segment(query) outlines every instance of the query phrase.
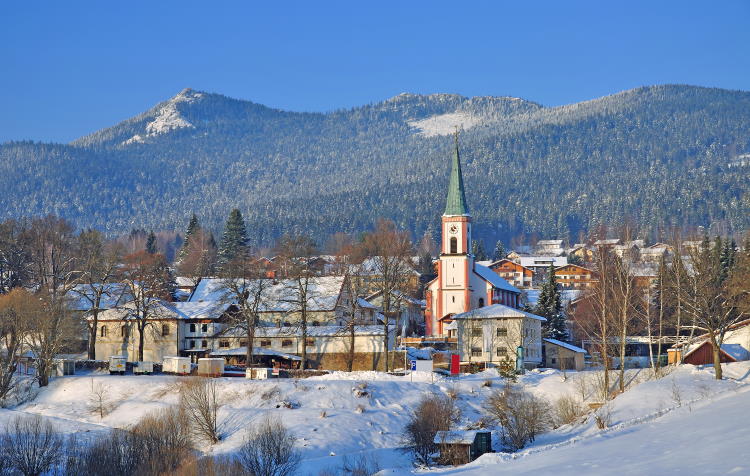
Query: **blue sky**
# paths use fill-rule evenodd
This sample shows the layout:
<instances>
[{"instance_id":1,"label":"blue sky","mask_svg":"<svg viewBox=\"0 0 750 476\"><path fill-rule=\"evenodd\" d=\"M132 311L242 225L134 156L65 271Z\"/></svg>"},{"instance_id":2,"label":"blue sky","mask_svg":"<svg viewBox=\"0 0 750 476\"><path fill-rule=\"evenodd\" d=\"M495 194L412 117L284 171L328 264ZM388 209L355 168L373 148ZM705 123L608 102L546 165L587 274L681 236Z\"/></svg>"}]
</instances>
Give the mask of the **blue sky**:
<instances>
[{"instance_id":1,"label":"blue sky","mask_svg":"<svg viewBox=\"0 0 750 476\"><path fill-rule=\"evenodd\" d=\"M420 93L449 92L467 95L512 95L552 106L584 100L643 85L680 83L750 90L750 2L745 0L713 2L697 1L454 1L238 2L140 1L114 2L77 0L72 2L8 1L0 5L0 141L28 139L66 142L137 114L187 87L223 94L289 110L323 111L375 102L405 91Z\"/></svg>"}]
</instances>

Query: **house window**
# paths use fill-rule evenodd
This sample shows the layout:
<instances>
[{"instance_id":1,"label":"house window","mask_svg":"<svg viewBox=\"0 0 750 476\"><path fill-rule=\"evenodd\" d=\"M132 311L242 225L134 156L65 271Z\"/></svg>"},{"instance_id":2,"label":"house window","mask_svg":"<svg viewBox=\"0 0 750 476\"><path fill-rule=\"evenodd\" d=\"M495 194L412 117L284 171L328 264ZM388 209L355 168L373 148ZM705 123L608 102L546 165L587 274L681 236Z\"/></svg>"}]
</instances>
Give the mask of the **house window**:
<instances>
[{"instance_id":1,"label":"house window","mask_svg":"<svg viewBox=\"0 0 750 476\"><path fill-rule=\"evenodd\" d=\"M192 323L190 325L190 332L196 332L196 324Z\"/></svg>"},{"instance_id":2,"label":"house window","mask_svg":"<svg viewBox=\"0 0 750 476\"><path fill-rule=\"evenodd\" d=\"M239 346L242 347L247 346L247 340L240 340L239 342Z\"/></svg>"},{"instance_id":3,"label":"house window","mask_svg":"<svg viewBox=\"0 0 750 476\"><path fill-rule=\"evenodd\" d=\"M496 332L497 337L505 337L508 335L507 332L507 328L498 328L497 327Z\"/></svg>"},{"instance_id":4,"label":"house window","mask_svg":"<svg viewBox=\"0 0 750 476\"><path fill-rule=\"evenodd\" d=\"M170 334L170 326L167 324L163 324L162 327L162 333L161 331L162 336L169 336Z\"/></svg>"},{"instance_id":5,"label":"house window","mask_svg":"<svg viewBox=\"0 0 750 476\"><path fill-rule=\"evenodd\" d=\"M450 240L450 253L453 254L457 254L457 238L455 237L451 237Z\"/></svg>"},{"instance_id":6,"label":"house window","mask_svg":"<svg viewBox=\"0 0 750 476\"><path fill-rule=\"evenodd\" d=\"M482 329L480 328L473 328L471 331L471 336L474 337L482 337L483 335Z\"/></svg>"},{"instance_id":7,"label":"house window","mask_svg":"<svg viewBox=\"0 0 750 476\"><path fill-rule=\"evenodd\" d=\"M106 326L102 326L100 329L100 337L106 337L107 335L107 328Z\"/></svg>"},{"instance_id":8,"label":"house window","mask_svg":"<svg viewBox=\"0 0 750 476\"><path fill-rule=\"evenodd\" d=\"M128 327L124 325L121 328L121 336L127 338L128 336Z\"/></svg>"},{"instance_id":9,"label":"house window","mask_svg":"<svg viewBox=\"0 0 750 476\"><path fill-rule=\"evenodd\" d=\"M208 345L206 340L202 340L201 343L201 347L203 348L207 348L208 346Z\"/></svg>"},{"instance_id":10,"label":"house window","mask_svg":"<svg viewBox=\"0 0 750 476\"><path fill-rule=\"evenodd\" d=\"M484 298L479 298L478 302L478 306L479 308L484 307L485 303Z\"/></svg>"},{"instance_id":11,"label":"house window","mask_svg":"<svg viewBox=\"0 0 750 476\"><path fill-rule=\"evenodd\" d=\"M318 321L312 321L312 326L320 326L320 322Z\"/></svg>"},{"instance_id":12,"label":"house window","mask_svg":"<svg viewBox=\"0 0 750 476\"><path fill-rule=\"evenodd\" d=\"M260 340L260 347L271 347L271 340Z\"/></svg>"},{"instance_id":13,"label":"house window","mask_svg":"<svg viewBox=\"0 0 750 476\"><path fill-rule=\"evenodd\" d=\"M308 347L315 346L315 340L312 338L307 338L306 341L306 346Z\"/></svg>"},{"instance_id":14,"label":"house window","mask_svg":"<svg viewBox=\"0 0 750 476\"><path fill-rule=\"evenodd\" d=\"M231 345L230 344L228 340L220 340L219 343L219 347L222 348L227 348Z\"/></svg>"},{"instance_id":15,"label":"house window","mask_svg":"<svg viewBox=\"0 0 750 476\"><path fill-rule=\"evenodd\" d=\"M188 341L190 342L190 348L193 349L196 347L196 342L197 341L193 340Z\"/></svg>"},{"instance_id":16,"label":"house window","mask_svg":"<svg viewBox=\"0 0 750 476\"><path fill-rule=\"evenodd\" d=\"M201 332L208 332L208 324L202 324L201 328Z\"/></svg>"},{"instance_id":17,"label":"house window","mask_svg":"<svg viewBox=\"0 0 750 476\"><path fill-rule=\"evenodd\" d=\"M499 357L505 357L508 355L507 348L503 347L497 347L496 350L496 355Z\"/></svg>"},{"instance_id":18,"label":"house window","mask_svg":"<svg viewBox=\"0 0 750 476\"><path fill-rule=\"evenodd\" d=\"M292 345L292 340L290 339L285 339L283 340L282 341L282 347L291 347Z\"/></svg>"},{"instance_id":19,"label":"house window","mask_svg":"<svg viewBox=\"0 0 750 476\"><path fill-rule=\"evenodd\" d=\"M292 324L288 321L284 321L282 324L283 327L290 327L291 325Z\"/></svg>"},{"instance_id":20,"label":"house window","mask_svg":"<svg viewBox=\"0 0 750 476\"><path fill-rule=\"evenodd\" d=\"M472 347L471 350L471 356L474 357L481 357L482 355L482 351L480 347Z\"/></svg>"}]
</instances>

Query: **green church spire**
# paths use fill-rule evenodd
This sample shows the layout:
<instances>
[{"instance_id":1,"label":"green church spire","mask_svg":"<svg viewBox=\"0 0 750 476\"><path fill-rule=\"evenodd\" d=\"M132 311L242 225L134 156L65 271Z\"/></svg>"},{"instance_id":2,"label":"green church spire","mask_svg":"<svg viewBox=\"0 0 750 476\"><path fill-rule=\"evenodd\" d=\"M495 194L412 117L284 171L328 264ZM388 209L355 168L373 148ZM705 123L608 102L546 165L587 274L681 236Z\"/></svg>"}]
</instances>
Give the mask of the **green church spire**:
<instances>
[{"instance_id":1,"label":"green church spire","mask_svg":"<svg viewBox=\"0 0 750 476\"><path fill-rule=\"evenodd\" d=\"M458 130L456 130L454 137L455 145L455 149L452 162L452 166L445 210L444 215L446 216L469 215L468 209L465 196L459 155L458 142Z\"/></svg>"}]
</instances>

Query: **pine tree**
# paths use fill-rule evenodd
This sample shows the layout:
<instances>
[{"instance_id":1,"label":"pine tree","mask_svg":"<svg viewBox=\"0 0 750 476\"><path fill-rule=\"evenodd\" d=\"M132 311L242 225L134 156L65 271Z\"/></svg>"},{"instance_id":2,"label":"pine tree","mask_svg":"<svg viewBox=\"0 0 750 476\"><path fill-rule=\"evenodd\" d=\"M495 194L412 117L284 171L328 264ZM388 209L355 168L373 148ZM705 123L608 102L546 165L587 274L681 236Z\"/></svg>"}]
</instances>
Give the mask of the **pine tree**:
<instances>
[{"instance_id":1,"label":"pine tree","mask_svg":"<svg viewBox=\"0 0 750 476\"><path fill-rule=\"evenodd\" d=\"M494 250L493 259L495 261L503 259L507 256L507 253L505 249L504 245L501 240L497 240L495 246Z\"/></svg>"},{"instance_id":2,"label":"pine tree","mask_svg":"<svg viewBox=\"0 0 750 476\"><path fill-rule=\"evenodd\" d=\"M190 239L201 227L197 217L195 213L193 213L184 236L184 239L178 257L179 260L183 259L188 249Z\"/></svg>"},{"instance_id":3,"label":"pine tree","mask_svg":"<svg viewBox=\"0 0 750 476\"><path fill-rule=\"evenodd\" d=\"M148 236L146 243L146 252L150 254L155 254L158 252L157 245L156 237L153 231L151 231Z\"/></svg>"},{"instance_id":4,"label":"pine tree","mask_svg":"<svg viewBox=\"0 0 750 476\"><path fill-rule=\"evenodd\" d=\"M236 208L231 211L226 223L218 253L220 265L224 265L229 262L245 253L247 244L246 230L244 220L240 211Z\"/></svg>"},{"instance_id":5,"label":"pine tree","mask_svg":"<svg viewBox=\"0 0 750 476\"><path fill-rule=\"evenodd\" d=\"M547 278L543 284L541 290L537 303L534 309L534 313L547 319L544 325L544 333L545 337L559 340L566 342L569 338L569 334L566 326L565 317L562 308L561 294L557 284L553 265L551 264L549 269Z\"/></svg>"},{"instance_id":6,"label":"pine tree","mask_svg":"<svg viewBox=\"0 0 750 476\"><path fill-rule=\"evenodd\" d=\"M482 240L472 240L472 253L476 261L482 261L487 260L487 257Z\"/></svg>"}]
</instances>

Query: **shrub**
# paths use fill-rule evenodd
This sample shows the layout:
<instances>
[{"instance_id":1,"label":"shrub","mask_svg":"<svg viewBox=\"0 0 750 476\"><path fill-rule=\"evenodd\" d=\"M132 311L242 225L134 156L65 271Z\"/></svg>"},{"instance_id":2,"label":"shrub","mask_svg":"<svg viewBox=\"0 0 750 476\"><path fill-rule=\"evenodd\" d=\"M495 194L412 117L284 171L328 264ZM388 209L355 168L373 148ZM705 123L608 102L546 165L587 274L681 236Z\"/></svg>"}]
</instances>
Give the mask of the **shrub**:
<instances>
[{"instance_id":1,"label":"shrub","mask_svg":"<svg viewBox=\"0 0 750 476\"><path fill-rule=\"evenodd\" d=\"M351 476L370 476L378 472L382 469L379 464L376 458L363 454L361 454L351 459L346 456L343 457L343 461L340 470L337 474L341 474Z\"/></svg>"},{"instance_id":2,"label":"shrub","mask_svg":"<svg viewBox=\"0 0 750 476\"><path fill-rule=\"evenodd\" d=\"M548 429L551 422L551 412L547 402L510 384L506 384L502 390L497 390L488 397L485 409L489 416L502 426L501 435L501 440L506 450L511 451L516 451L522 448L528 443L534 441L536 435Z\"/></svg>"},{"instance_id":3,"label":"shrub","mask_svg":"<svg viewBox=\"0 0 750 476\"><path fill-rule=\"evenodd\" d=\"M220 438L218 426L218 413L220 406L218 399L218 392L216 380L202 377L186 379L181 386L180 397L180 406L187 414L192 422L192 427L194 432L197 437L202 438L213 444L218 442Z\"/></svg>"},{"instance_id":4,"label":"shrub","mask_svg":"<svg viewBox=\"0 0 750 476\"><path fill-rule=\"evenodd\" d=\"M554 407L555 421L558 426L574 423L580 417L585 413L585 409L579 400L571 396L562 396L555 402Z\"/></svg>"},{"instance_id":5,"label":"shrub","mask_svg":"<svg viewBox=\"0 0 750 476\"><path fill-rule=\"evenodd\" d=\"M257 426L250 430L239 452L238 461L245 471L255 476L288 476L294 474L300 462L299 452L294 448L294 437L280 421L269 417L261 420Z\"/></svg>"},{"instance_id":6,"label":"shrub","mask_svg":"<svg viewBox=\"0 0 750 476\"><path fill-rule=\"evenodd\" d=\"M52 424L38 416L24 417L19 416L11 420L7 425L4 432L0 437L0 446L5 466L25 476L36 476L48 472L62 462L62 452L64 441L63 437L55 431Z\"/></svg>"},{"instance_id":7,"label":"shrub","mask_svg":"<svg viewBox=\"0 0 750 476\"><path fill-rule=\"evenodd\" d=\"M404 433L405 444L413 454L418 463L429 464L430 456L438 449L434 441L437 432L450 430L452 425L459 420L460 413L453 400L449 397L437 395L425 395L420 402L406 425Z\"/></svg>"}]
</instances>

